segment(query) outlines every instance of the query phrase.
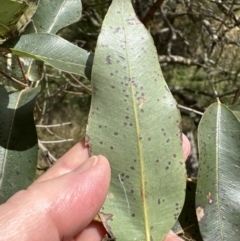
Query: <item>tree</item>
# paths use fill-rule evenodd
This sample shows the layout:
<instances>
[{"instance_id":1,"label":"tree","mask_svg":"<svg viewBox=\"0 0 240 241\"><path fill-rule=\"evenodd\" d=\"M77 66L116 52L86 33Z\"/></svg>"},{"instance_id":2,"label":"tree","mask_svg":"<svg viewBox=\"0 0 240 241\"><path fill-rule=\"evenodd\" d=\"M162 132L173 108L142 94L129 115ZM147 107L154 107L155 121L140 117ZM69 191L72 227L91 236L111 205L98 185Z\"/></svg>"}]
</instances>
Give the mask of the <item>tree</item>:
<instances>
[{"instance_id":1,"label":"tree","mask_svg":"<svg viewBox=\"0 0 240 241\"><path fill-rule=\"evenodd\" d=\"M239 146L238 142L239 124L239 106L225 106L237 103L239 94L237 48L238 4L234 1L227 2L211 1L134 1L133 5L140 20L135 15L130 0L113 1L105 17L110 1L83 1L83 16L80 23L82 4L80 0L51 2L40 1L35 13L27 24L21 19L23 26L17 27L17 23L24 12L29 16L26 2L5 0L2 9L0 34L4 38L0 48L3 54L0 73L4 76L0 90L0 151L0 169L2 173L0 181L0 195L2 203L16 191L26 187L34 180L37 161L37 147L39 147L52 164L56 159L45 146L46 142L38 140L33 115L35 105L35 122L62 142L71 138L62 138L48 128L67 125L70 123L46 125L45 121L51 117L50 111L53 102L62 102L54 106L62 106L66 103L76 106L85 106L85 116L88 111L89 97L92 93L92 98L86 142L90 147L92 154L102 153L110 159L112 170L112 182L107 199L99 215L110 237L119 239L130 240L135 238L139 240L162 239L178 218L174 228L176 232L186 229L195 240L216 240L236 239L239 219L239 202L236 198L238 191ZM187 182L186 200L183 207L185 180L180 145L180 121L177 108L159 69L158 62L162 65L165 76L182 112L195 126L199 126L199 155L200 165L197 183L197 194L195 195L196 186L193 179ZM68 35L72 29L81 34L81 41L74 34ZM143 24L149 29L153 37L158 56L149 34ZM78 105L71 99L74 94L80 96ZM131 233L124 231L129 225L133 225ZM124 160L119 164L119 155ZM191 129L186 124L183 129ZM197 218L195 212L195 201L196 205ZM210 105L214 100L218 102ZM155 213L162 213L160 217ZM83 47L93 53L87 52ZM144 220L143 224L138 220Z\"/></svg>"}]
</instances>

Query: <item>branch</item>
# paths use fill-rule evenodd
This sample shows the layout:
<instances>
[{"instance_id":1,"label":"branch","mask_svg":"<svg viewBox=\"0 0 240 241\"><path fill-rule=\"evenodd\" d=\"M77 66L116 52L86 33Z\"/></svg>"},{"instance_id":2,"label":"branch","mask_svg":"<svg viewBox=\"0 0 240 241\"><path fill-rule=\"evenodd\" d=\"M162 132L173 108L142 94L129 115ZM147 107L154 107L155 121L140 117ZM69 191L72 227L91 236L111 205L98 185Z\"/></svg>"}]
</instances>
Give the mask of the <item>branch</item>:
<instances>
[{"instance_id":1,"label":"branch","mask_svg":"<svg viewBox=\"0 0 240 241\"><path fill-rule=\"evenodd\" d=\"M150 8L143 19L142 18L142 22L145 26L153 16L154 14L159 8L162 4L164 0L157 0Z\"/></svg>"},{"instance_id":2,"label":"branch","mask_svg":"<svg viewBox=\"0 0 240 241\"><path fill-rule=\"evenodd\" d=\"M0 74L1 74L5 77L14 82L22 86L23 87L27 87L29 86L19 81L7 74L1 70L0 69Z\"/></svg>"}]
</instances>

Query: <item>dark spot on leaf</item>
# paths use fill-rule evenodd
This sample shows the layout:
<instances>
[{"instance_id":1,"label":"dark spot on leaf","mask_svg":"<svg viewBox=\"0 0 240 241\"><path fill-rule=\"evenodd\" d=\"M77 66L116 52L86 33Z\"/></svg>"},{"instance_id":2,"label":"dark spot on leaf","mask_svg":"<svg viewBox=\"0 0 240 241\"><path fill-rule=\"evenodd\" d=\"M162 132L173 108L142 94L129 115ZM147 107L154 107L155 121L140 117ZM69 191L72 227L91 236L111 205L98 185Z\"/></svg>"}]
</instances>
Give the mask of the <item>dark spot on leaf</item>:
<instances>
[{"instance_id":1,"label":"dark spot on leaf","mask_svg":"<svg viewBox=\"0 0 240 241\"><path fill-rule=\"evenodd\" d=\"M109 54L106 58L107 65L111 65L112 63L110 57L110 56Z\"/></svg>"},{"instance_id":2,"label":"dark spot on leaf","mask_svg":"<svg viewBox=\"0 0 240 241\"><path fill-rule=\"evenodd\" d=\"M102 146L103 142L102 141L99 142Z\"/></svg>"},{"instance_id":3,"label":"dark spot on leaf","mask_svg":"<svg viewBox=\"0 0 240 241\"><path fill-rule=\"evenodd\" d=\"M135 167L131 166L130 168L131 170L135 170Z\"/></svg>"},{"instance_id":4,"label":"dark spot on leaf","mask_svg":"<svg viewBox=\"0 0 240 241\"><path fill-rule=\"evenodd\" d=\"M119 134L116 132L114 132L114 135L117 136Z\"/></svg>"},{"instance_id":5,"label":"dark spot on leaf","mask_svg":"<svg viewBox=\"0 0 240 241\"><path fill-rule=\"evenodd\" d=\"M151 141L151 138L149 136L148 141Z\"/></svg>"},{"instance_id":6,"label":"dark spot on leaf","mask_svg":"<svg viewBox=\"0 0 240 241\"><path fill-rule=\"evenodd\" d=\"M168 166L164 169L168 170L170 168Z\"/></svg>"},{"instance_id":7,"label":"dark spot on leaf","mask_svg":"<svg viewBox=\"0 0 240 241\"><path fill-rule=\"evenodd\" d=\"M125 116L125 119L129 119L129 116Z\"/></svg>"},{"instance_id":8,"label":"dark spot on leaf","mask_svg":"<svg viewBox=\"0 0 240 241\"><path fill-rule=\"evenodd\" d=\"M99 128L102 128L101 124L100 126L99 124Z\"/></svg>"},{"instance_id":9,"label":"dark spot on leaf","mask_svg":"<svg viewBox=\"0 0 240 241\"><path fill-rule=\"evenodd\" d=\"M110 149L113 150L114 149L113 146L110 146Z\"/></svg>"},{"instance_id":10,"label":"dark spot on leaf","mask_svg":"<svg viewBox=\"0 0 240 241\"><path fill-rule=\"evenodd\" d=\"M159 163L159 160L157 158L156 162Z\"/></svg>"},{"instance_id":11,"label":"dark spot on leaf","mask_svg":"<svg viewBox=\"0 0 240 241\"><path fill-rule=\"evenodd\" d=\"M129 175L126 175L126 178L129 178Z\"/></svg>"},{"instance_id":12,"label":"dark spot on leaf","mask_svg":"<svg viewBox=\"0 0 240 241\"><path fill-rule=\"evenodd\" d=\"M159 198L158 200L158 204L162 203L161 202Z\"/></svg>"},{"instance_id":13,"label":"dark spot on leaf","mask_svg":"<svg viewBox=\"0 0 240 241\"><path fill-rule=\"evenodd\" d=\"M134 213L130 216L135 217L135 214Z\"/></svg>"},{"instance_id":14,"label":"dark spot on leaf","mask_svg":"<svg viewBox=\"0 0 240 241\"><path fill-rule=\"evenodd\" d=\"M144 111L145 110L141 109L141 113L144 113Z\"/></svg>"},{"instance_id":15,"label":"dark spot on leaf","mask_svg":"<svg viewBox=\"0 0 240 241\"><path fill-rule=\"evenodd\" d=\"M132 195L134 192L134 190L131 190Z\"/></svg>"},{"instance_id":16,"label":"dark spot on leaf","mask_svg":"<svg viewBox=\"0 0 240 241\"><path fill-rule=\"evenodd\" d=\"M114 87L116 86L111 86L112 89L116 88Z\"/></svg>"},{"instance_id":17,"label":"dark spot on leaf","mask_svg":"<svg viewBox=\"0 0 240 241\"><path fill-rule=\"evenodd\" d=\"M111 73L110 72L110 76L113 76L115 74Z\"/></svg>"},{"instance_id":18,"label":"dark spot on leaf","mask_svg":"<svg viewBox=\"0 0 240 241\"><path fill-rule=\"evenodd\" d=\"M127 124L125 121L124 123L125 127Z\"/></svg>"},{"instance_id":19,"label":"dark spot on leaf","mask_svg":"<svg viewBox=\"0 0 240 241\"><path fill-rule=\"evenodd\" d=\"M133 126L133 124L131 123L128 124L131 126Z\"/></svg>"},{"instance_id":20,"label":"dark spot on leaf","mask_svg":"<svg viewBox=\"0 0 240 241\"><path fill-rule=\"evenodd\" d=\"M174 154L173 157L176 158L176 154Z\"/></svg>"},{"instance_id":21,"label":"dark spot on leaf","mask_svg":"<svg viewBox=\"0 0 240 241\"><path fill-rule=\"evenodd\" d=\"M170 141L170 139L168 139L167 138L166 143L169 143Z\"/></svg>"}]
</instances>

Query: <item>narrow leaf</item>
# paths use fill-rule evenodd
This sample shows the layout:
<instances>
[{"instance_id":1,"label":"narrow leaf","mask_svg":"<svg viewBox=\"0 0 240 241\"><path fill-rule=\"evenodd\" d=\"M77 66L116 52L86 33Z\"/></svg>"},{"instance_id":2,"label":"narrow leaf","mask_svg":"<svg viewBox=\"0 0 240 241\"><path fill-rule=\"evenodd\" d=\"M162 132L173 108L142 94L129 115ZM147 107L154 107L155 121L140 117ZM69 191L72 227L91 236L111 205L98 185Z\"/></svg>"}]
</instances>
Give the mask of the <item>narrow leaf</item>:
<instances>
[{"instance_id":1,"label":"narrow leaf","mask_svg":"<svg viewBox=\"0 0 240 241\"><path fill-rule=\"evenodd\" d=\"M63 71L73 73L84 77L90 79L93 57L93 55L86 51L70 43L62 38L58 36L46 33L39 33L37 34L30 34L21 36L19 40L13 48L11 48L13 54L25 57L28 57L44 61L46 63L54 67Z\"/></svg>"},{"instance_id":2,"label":"narrow leaf","mask_svg":"<svg viewBox=\"0 0 240 241\"><path fill-rule=\"evenodd\" d=\"M10 36L15 29L17 23L22 15L26 10L28 7L27 3L23 1L11 0L1 0L0 15L0 36L5 37L6 37Z\"/></svg>"},{"instance_id":3,"label":"narrow leaf","mask_svg":"<svg viewBox=\"0 0 240 241\"><path fill-rule=\"evenodd\" d=\"M91 108L89 116L89 124L87 128L87 142L90 146L92 155L104 154L109 160L112 172L110 189L106 201L99 214L110 236L119 241L130 241L134 240L143 241L162 241L175 222L182 209L185 193L185 169L181 146L180 116L173 98L163 78L154 44L151 36L137 18L132 7L130 0L114 0L106 16L98 40L94 60L92 76L92 86L93 90Z\"/></svg>"},{"instance_id":4,"label":"narrow leaf","mask_svg":"<svg viewBox=\"0 0 240 241\"><path fill-rule=\"evenodd\" d=\"M227 107L220 103L213 103L206 111L200 123L199 128L198 141L199 139L199 170L197 186L196 201L197 208L201 211L202 215L199 219L200 230L204 241L216 240L220 241L235 240L239 240L240 226L240 192L239 188L240 182L240 177L239 173L240 167L240 144L239 140L240 136L240 123L236 117Z\"/></svg>"},{"instance_id":5,"label":"narrow leaf","mask_svg":"<svg viewBox=\"0 0 240 241\"><path fill-rule=\"evenodd\" d=\"M0 85L0 203L4 202L17 191L24 189L32 183L35 177L38 151L37 142L37 136L33 117L33 113L36 97L40 89L38 88L33 89L29 88L21 91L17 91L12 88L4 87Z\"/></svg>"}]
</instances>

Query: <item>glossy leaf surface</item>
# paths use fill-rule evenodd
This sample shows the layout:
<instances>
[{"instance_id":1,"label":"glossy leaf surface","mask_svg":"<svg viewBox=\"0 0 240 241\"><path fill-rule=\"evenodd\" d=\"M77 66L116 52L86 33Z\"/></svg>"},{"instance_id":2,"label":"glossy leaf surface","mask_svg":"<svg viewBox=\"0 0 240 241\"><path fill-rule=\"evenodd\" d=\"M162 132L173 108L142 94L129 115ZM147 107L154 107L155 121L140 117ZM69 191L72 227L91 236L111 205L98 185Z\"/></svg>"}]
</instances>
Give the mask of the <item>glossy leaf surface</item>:
<instances>
[{"instance_id":1,"label":"glossy leaf surface","mask_svg":"<svg viewBox=\"0 0 240 241\"><path fill-rule=\"evenodd\" d=\"M16 192L29 186L34 180L36 171L38 151L37 142L37 137L33 115L33 111L35 104L36 97L40 89L38 88L34 89L28 88L21 91L17 91L13 88L0 86L0 203L4 202Z\"/></svg>"},{"instance_id":2,"label":"glossy leaf surface","mask_svg":"<svg viewBox=\"0 0 240 241\"><path fill-rule=\"evenodd\" d=\"M7 0L1 0L0 5L0 36L5 36L7 37L11 35L12 31L14 31L17 23L22 15L28 7L27 3L23 1Z\"/></svg>"},{"instance_id":3,"label":"glossy leaf surface","mask_svg":"<svg viewBox=\"0 0 240 241\"><path fill-rule=\"evenodd\" d=\"M216 240L220 241L237 240L239 239L240 229L240 177L239 173L240 169L240 123L236 117L227 107L220 103L213 103L206 111L203 116L199 126L199 132L198 136L199 144L199 172L197 185L196 202L197 208L201 208L202 212L201 218L199 218L199 224L202 237L204 241Z\"/></svg>"},{"instance_id":4,"label":"glossy leaf surface","mask_svg":"<svg viewBox=\"0 0 240 241\"><path fill-rule=\"evenodd\" d=\"M40 33L36 34L30 34L21 36L20 39L12 49L13 54L26 57L29 57L44 61L46 63L54 67L63 71L73 73L84 77L90 79L91 71L92 67L93 55L86 51L70 43L62 38L58 36L46 33Z\"/></svg>"},{"instance_id":5,"label":"glossy leaf surface","mask_svg":"<svg viewBox=\"0 0 240 241\"><path fill-rule=\"evenodd\" d=\"M97 43L92 74L92 100L87 131L87 142L90 147L92 155L103 154L110 160L112 173L110 189L106 201L99 214L110 236L115 237L119 241L158 241L163 240L168 231L172 228L182 208L185 194L185 169L181 146L180 116L173 98L163 78L153 41L149 33L137 18L132 7L130 0L114 0L105 18Z\"/></svg>"}]
</instances>

